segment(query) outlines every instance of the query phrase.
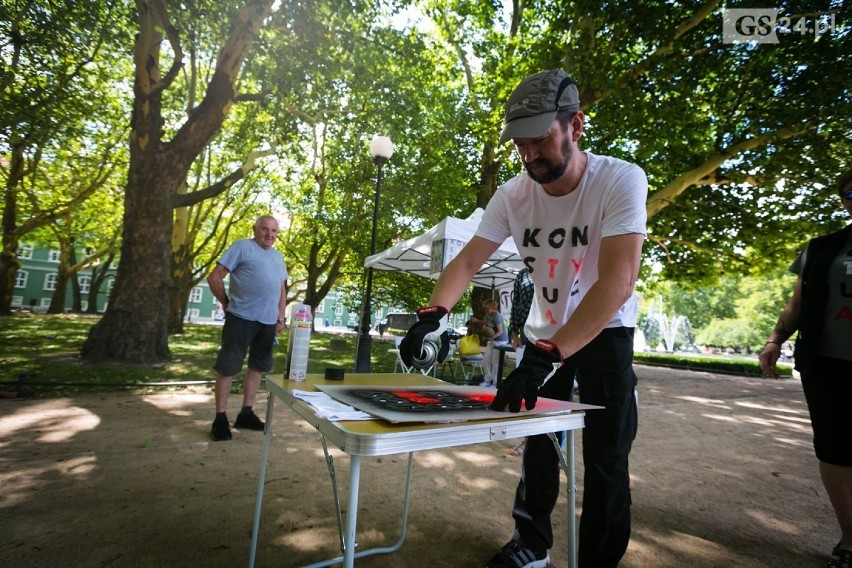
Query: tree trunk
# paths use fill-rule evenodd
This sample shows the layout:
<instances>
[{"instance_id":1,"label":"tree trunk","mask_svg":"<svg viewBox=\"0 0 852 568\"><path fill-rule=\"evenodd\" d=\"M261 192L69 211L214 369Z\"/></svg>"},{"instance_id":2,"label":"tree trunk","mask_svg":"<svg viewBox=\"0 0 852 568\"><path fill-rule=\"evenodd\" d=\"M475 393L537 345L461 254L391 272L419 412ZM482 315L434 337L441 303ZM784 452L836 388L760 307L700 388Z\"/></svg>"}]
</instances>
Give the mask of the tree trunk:
<instances>
[{"instance_id":1,"label":"tree trunk","mask_svg":"<svg viewBox=\"0 0 852 568\"><path fill-rule=\"evenodd\" d=\"M11 305L15 279L17 272L20 267L20 263L17 258L17 241L10 240L7 244L5 234L4 237L3 248L0 254L0 316L11 315Z\"/></svg>"},{"instance_id":2,"label":"tree trunk","mask_svg":"<svg viewBox=\"0 0 852 568\"><path fill-rule=\"evenodd\" d=\"M67 294L67 288L69 280L69 248L74 246L69 244L67 239L60 237L58 238L60 251L59 262L57 269L57 277L50 305L47 311L48 314L60 314L64 313Z\"/></svg>"},{"instance_id":3,"label":"tree trunk","mask_svg":"<svg viewBox=\"0 0 852 568\"><path fill-rule=\"evenodd\" d=\"M498 180L498 173L501 166L500 162L496 161L494 144L489 142L484 145L480 169L479 185L476 206L484 209L496 192ZM485 311L482 305L485 300L494 298L499 293L485 288L473 287L471 294L471 308L474 316L480 319L484 317Z\"/></svg>"},{"instance_id":4,"label":"tree trunk","mask_svg":"<svg viewBox=\"0 0 852 568\"><path fill-rule=\"evenodd\" d=\"M184 331L184 322L186 317L187 301L191 286L188 290L184 282L175 281L175 285L172 291L172 295L169 303L170 303L168 330L169 335L182 334Z\"/></svg>"},{"instance_id":5,"label":"tree trunk","mask_svg":"<svg viewBox=\"0 0 852 568\"><path fill-rule=\"evenodd\" d=\"M20 265L17 256L17 250L19 242L17 232L17 186L23 174L23 147L17 144L11 148L11 157L8 176L4 190L4 198L2 220L2 249L0 253L0 316L11 315L11 303L16 275Z\"/></svg>"},{"instance_id":6,"label":"tree trunk","mask_svg":"<svg viewBox=\"0 0 852 568\"><path fill-rule=\"evenodd\" d=\"M485 312L483 306L483 302L489 299L497 299L492 296L492 290L479 287L474 287L471 291L471 308L474 316L481 319L484 318Z\"/></svg>"},{"instance_id":7,"label":"tree trunk","mask_svg":"<svg viewBox=\"0 0 852 568\"><path fill-rule=\"evenodd\" d=\"M172 255L173 207L190 205L215 196L228 188L224 183L214 191L204 192L179 205L176 199L193 162L219 131L235 100L237 80L244 60L258 32L271 10L273 0L247 0L232 23L230 34L221 48L203 100L189 115L170 141L164 141L163 92L170 87L183 65L183 55L178 30L172 26L163 2L137 2L140 29L134 48L135 71L133 113L131 118L130 159L126 192L121 258L112 297L105 315L92 329L81 351L82 358L90 361L109 360L136 363L157 363L171 359L168 343L169 308L174 288L172 277ZM172 49L172 64L166 73L161 72L160 59L164 30Z\"/></svg>"},{"instance_id":8,"label":"tree trunk","mask_svg":"<svg viewBox=\"0 0 852 568\"><path fill-rule=\"evenodd\" d=\"M98 314L98 299L101 287L106 279L112 264L114 257L114 253L109 253L104 262L97 266L93 266L91 270L91 280L90 289L88 295L88 304L86 313L93 314Z\"/></svg>"},{"instance_id":9,"label":"tree trunk","mask_svg":"<svg viewBox=\"0 0 852 568\"><path fill-rule=\"evenodd\" d=\"M179 257L182 256L180 252L173 255L175 265L172 271L173 274L174 284L170 300L169 321L168 331L170 335L183 333L188 299L194 285L193 279L192 266L186 266L187 259L182 262ZM186 247L182 247L182 251L186 251Z\"/></svg>"},{"instance_id":10,"label":"tree trunk","mask_svg":"<svg viewBox=\"0 0 852 568\"><path fill-rule=\"evenodd\" d=\"M56 286L51 297L51 301L46 313L51 314L60 314L64 313L65 303L67 294L68 276L68 271L60 267L56 282Z\"/></svg>"},{"instance_id":11,"label":"tree trunk","mask_svg":"<svg viewBox=\"0 0 852 568\"><path fill-rule=\"evenodd\" d=\"M192 286L192 263L187 242L189 231L189 219L190 207L181 207L174 210L173 215L173 226L171 249L172 275L175 285L170 298L168 334L182 334L184 330L183 323L185 318L189 294ZM186 186L178 189L183 192Z\"/></svg>"},{"instance_id":12,"label":"tree trunk","mask_svg":"<svg viewBox=\"0 0 852 568\"><path fill-rule=\"evenodd\" d=\"M171 243L172 217L171 198L182 181L160 163L131 165L126 192L123 237L121 256L112 297L104 317L93 327L81 351L82 358L90 361L117 360L134 363L153 363L171 360L167 339L169 301L173 286L171 276Z\"/></svg>"},{"instance_id":13,"label":"tree trunk","mask_svg":"<svg viewBox=\"0 0 852 568\"><path fill-rule=\"evenodd\" d=\"M79 278L79 270L76 270L70 277L72 288L72 312L78 313L82 313L82 296ZM69 252L69 264L72 266L77 266L77 261L76 252L72 239L72 243Z\"/></svg>"}]
</instances>

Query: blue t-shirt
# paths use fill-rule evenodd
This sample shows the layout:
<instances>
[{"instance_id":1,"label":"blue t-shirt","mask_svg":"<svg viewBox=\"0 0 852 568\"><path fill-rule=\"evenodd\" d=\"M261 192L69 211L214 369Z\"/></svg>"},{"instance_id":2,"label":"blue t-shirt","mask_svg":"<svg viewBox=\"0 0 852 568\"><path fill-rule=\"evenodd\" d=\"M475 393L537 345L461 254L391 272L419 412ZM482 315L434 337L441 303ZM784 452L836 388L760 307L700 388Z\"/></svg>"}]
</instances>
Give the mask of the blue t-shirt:
<instances>
[{"instance_id":1,"label":"blue t-shirt","mask_svg":"<svg viewBox=\"0 0 852 568\"><path fill-rule=\"evenodd\" d=\"M491 341L498 343L508 341L508 334L504 323L504 319L501 313L498 311L493 314L487 313L484 318L484 325L492 328L496 333L499 327L500 332L495 334L495 336L491 338Z\"/></svg>"},{"instance_id":2,"label":"blue t-shirt","mask_svg":"<svg viewBox=\"0 0 852 568\"><path fill-rule=\"evenodd\" d=\"M282 291L282 285L288 278L286 266L281 253L273 248L265 249L253 239L244 239L233 243L217 262L230 271L228 312L247 320L273 325L277 322L279 313L278 309Z\"/></svg>"}]
</instances>

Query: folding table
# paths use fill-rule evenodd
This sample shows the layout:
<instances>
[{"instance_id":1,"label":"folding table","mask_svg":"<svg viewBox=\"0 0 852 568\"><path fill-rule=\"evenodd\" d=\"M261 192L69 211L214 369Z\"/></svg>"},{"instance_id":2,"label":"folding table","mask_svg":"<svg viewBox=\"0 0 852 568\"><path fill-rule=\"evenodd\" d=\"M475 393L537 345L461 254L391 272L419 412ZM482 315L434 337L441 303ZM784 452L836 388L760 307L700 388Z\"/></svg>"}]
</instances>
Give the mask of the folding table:
<instances>
[{"instance_id":1,"label":"folding table","mask_svg":"<svg viewBox=\"0 0 852 568\"><path fill-rule=\"evenodd\" d=\"M495 413L495 419L448 423L393 423L382 420L350 421L331 421L319 418L313 407L293 395L294 390L317 390L316 385L338 385L374 387L383 386L406 386L440 388L449 384L422 374L347 374L344 381L325 380L322 375L309 374L305 381L291 381L280 378L265 377L269 394L251 541L249 567L254 568L266 472L272 435L274 401L279 399L318 431L331 478L338 519L342 556L312 564L310 568L320 568L342 563L345 568L353 568L355 558L395 552L404 542L410 496L410 484L414 452L544 434L549 434L559 455L568 480L568 558L570 568L576 568L576 494L574 463L574 431L584 427L584 411L568 410L557 414ZM356 530L362 457L394 455L405 452L409 454L400 537L394 545L356 552ZM349 456L350 464L348 497L345 523L341 513L332 458L328 452L328 441ZM565 454L561 450L559 442L554 432L566 432L567 440Z\"/></svg>"}]
</instances>

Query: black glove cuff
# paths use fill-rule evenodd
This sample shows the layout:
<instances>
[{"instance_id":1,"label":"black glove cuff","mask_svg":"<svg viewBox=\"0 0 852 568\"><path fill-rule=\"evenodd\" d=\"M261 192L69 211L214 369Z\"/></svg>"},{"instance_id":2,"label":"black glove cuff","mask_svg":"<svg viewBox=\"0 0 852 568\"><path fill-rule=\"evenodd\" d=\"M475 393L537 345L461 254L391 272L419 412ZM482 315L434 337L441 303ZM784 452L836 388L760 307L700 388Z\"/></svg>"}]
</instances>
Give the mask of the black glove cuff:
<instances>
[{"instance_id":1,"label":"black glove cuff","mask_svg":"<svg viewBox=\"0 0 852 568\"><path fill-rule=\"evenodd\" d=\"M441 306L431 306L429 307L421 308L416 311L419 320L432 320L437 321L449 313L445 307Z\"/></svg>"},{"instance_id":2,"label":"black glove cuff","mask_svg":"<svg viewBox=\"0 0 852 568\"><path fill-rule=\"evenodd\" d=\"M563 363L564 358L558 346L550 340L539 340L534 344L535 348L547 354L555 363Z\"/></svg>"}]
</instances>

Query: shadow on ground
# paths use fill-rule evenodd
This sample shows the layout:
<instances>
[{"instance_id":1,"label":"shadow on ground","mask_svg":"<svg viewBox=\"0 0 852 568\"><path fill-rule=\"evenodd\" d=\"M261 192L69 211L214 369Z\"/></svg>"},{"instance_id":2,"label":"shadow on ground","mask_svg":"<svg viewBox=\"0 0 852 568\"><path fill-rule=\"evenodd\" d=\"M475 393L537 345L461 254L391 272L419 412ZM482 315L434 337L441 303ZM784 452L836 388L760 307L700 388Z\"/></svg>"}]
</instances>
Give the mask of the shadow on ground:
<instances>
[{"instance_id":1,"label":"shadow on ground","mask_svg":"<svg viewBox=\"0 0 852 568\"><path fill-rule=\"evenodd\" d=\"M163 394L95 394L53 399L0 399L0 566L227 567L247 565L262 438L258 432L235 432L231 442L211 443L207 438L213 403L210 391ZM631 458L634 510L633 537L622 567L820 567L836 538L835 522L817 473L806 406L797 380L775 381L639 366L640 430ZM511 440L416 454L408 535L400 551L389 557L367 557L355 565L369 567L480 566L512 534L511 506L520 460L509 453L517 442ZM338 534L328 473L316 431L280 404L275 406L274 438L266 483L256 566L299 566L339 554ZM407 455L363 459L358 548L392 544L398 536ZM565 484L554 518L556 545L551 552L552 566L567 567ZM334 465L338 480L348 479L348 459L334 450ZM578 504L582 499L582 441L577 436ZM265 396L257 411L265 412Z\"/></svg>"}]
</instances>

